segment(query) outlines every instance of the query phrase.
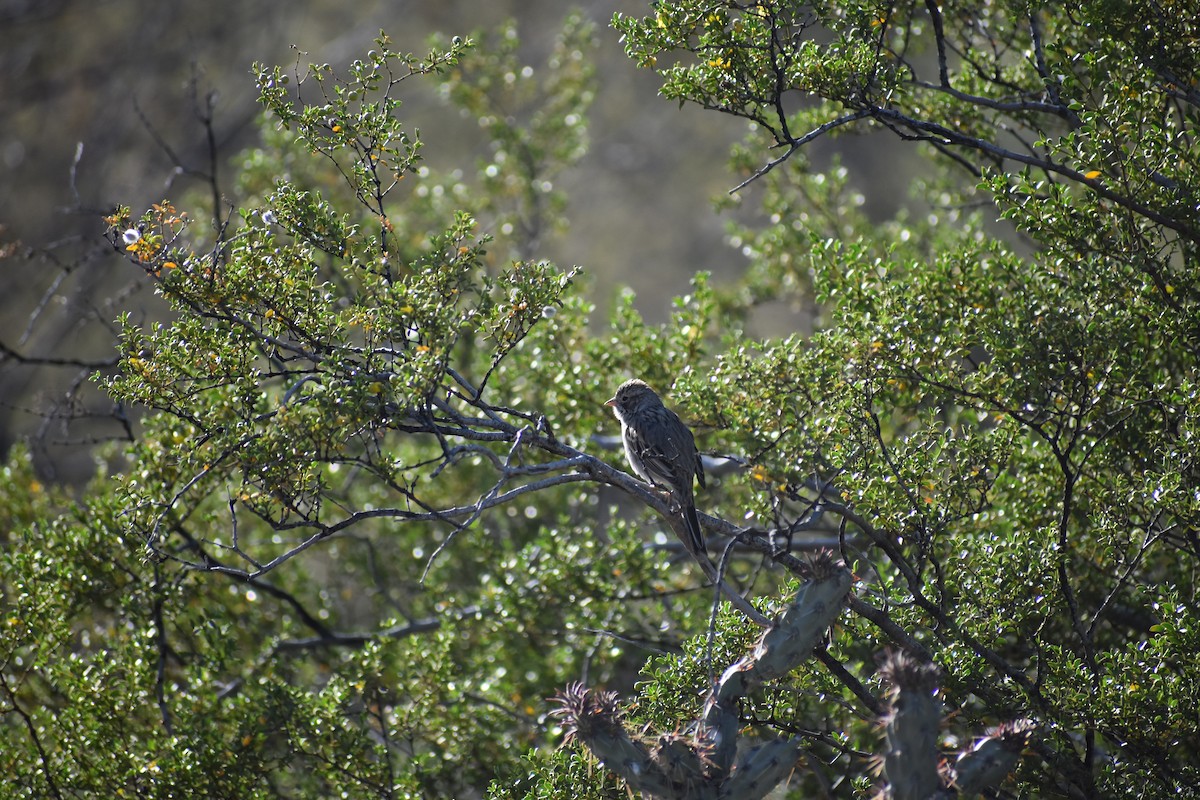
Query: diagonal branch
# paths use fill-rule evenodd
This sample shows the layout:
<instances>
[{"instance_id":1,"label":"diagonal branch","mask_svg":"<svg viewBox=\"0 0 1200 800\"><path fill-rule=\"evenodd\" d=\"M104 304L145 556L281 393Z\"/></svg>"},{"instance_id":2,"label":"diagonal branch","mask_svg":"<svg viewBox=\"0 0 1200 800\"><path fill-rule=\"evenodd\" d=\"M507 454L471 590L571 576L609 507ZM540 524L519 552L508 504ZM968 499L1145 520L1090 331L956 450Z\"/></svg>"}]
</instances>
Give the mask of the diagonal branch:
<instances>
[{"instance_id":1,"label":"diagonal branch","mask_svg":"<svg viewBox=\"0 0 1200 800\"><path fill-rule=\"evenodd\" d=\"M781 156L767 163L758 169L748 178L728 191L731 195L736 193L754 181L770 172L787 160L804 145L838 127L870 116L871 112L864 109L829 121L810 131L797 139L790 139L782 143L788 145L787 151Z\"/></svg>"}]
</instances>

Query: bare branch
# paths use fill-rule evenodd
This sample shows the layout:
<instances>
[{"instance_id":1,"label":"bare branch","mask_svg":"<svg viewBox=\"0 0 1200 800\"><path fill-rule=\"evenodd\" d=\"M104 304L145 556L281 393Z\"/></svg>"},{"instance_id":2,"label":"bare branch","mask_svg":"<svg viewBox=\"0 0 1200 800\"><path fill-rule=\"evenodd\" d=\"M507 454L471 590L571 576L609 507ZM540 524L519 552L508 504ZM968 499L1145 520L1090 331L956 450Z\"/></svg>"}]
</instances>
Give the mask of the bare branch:
<instances>
[{"instance_id":1,"label":"bare branch","mask_svg":"<svg viewBox=\"0 0 1200 800\"><path fill-rule=\"evenodd\" d=\"M748 178L729 190L729 194L734 194L783 163L804 145L838 127L870 116L870 112L866 110L862 110L843 116L825 123L796 139L783 142L788 145L788 150L781 156L769 162L757 170Z\"/></svg>"}]
</instances>

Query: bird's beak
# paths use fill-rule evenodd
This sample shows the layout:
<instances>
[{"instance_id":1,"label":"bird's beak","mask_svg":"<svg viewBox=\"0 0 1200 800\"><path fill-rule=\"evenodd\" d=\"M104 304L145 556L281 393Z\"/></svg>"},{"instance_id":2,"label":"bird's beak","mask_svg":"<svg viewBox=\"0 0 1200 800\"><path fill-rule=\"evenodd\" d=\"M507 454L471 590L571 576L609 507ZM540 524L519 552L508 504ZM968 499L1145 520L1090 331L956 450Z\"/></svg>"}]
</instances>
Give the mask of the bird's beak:
<instances>
[{"instance_id":1,"label":"bird's beak","mask_svg":"<svg viewBox=\"0 0 1200 800\"><path fill-rule=\"evenodd\" d=\"M616 397L608 399L610 400L605 401L604 405L610 407L615 407L616 403Z\"/></svg>"}]
</instances>

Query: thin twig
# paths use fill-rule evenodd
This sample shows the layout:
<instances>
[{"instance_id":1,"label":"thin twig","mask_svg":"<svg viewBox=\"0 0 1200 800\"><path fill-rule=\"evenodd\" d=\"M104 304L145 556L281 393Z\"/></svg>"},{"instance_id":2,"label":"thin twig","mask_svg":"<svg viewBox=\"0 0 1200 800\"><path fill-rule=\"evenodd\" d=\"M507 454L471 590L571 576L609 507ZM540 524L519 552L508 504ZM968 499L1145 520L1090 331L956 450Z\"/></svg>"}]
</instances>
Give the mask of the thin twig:
<instances>
[{"instance_id":1,"label":"thin twig","mask_svg":"<svg viewBox=\"0 0 1200 800\"><path fill-rule=\"evenodd\" d=\"M783 142L788 145L788 150L781 156L769 162L758 169L748 178L729 190L728 194L735 194L752 182L765 175L787 160L804 145L838 127L870 116L870 112L866 110L859 110L852 114L846 115L827 122L810 131L797 139Z\"/></svg>"}]
</instances>

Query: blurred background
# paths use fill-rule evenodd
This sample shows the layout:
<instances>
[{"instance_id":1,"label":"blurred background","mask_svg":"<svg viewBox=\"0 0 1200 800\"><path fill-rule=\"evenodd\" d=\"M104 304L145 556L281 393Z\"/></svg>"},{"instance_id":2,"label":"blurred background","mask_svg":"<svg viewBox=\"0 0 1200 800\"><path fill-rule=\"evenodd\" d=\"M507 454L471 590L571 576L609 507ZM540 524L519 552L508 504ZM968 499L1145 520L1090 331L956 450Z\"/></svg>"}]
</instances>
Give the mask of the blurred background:
<instances>
[{"instance_id":1,"label":"blurred background","mask_svg":"<svg viewBox=\"0 0 1200 800\"><path fill-rule=\"evenodd\" d=\"M185 164L206 169L208 147L194 107L214 91L217 144L228 159L254 140L258 110L250 63L329 62L337 68L366 53L382 29L400 51L423 52L432 33L451 36L516 18L529 64L542 61L569 8L579 8L597 23L598 94L590 117L592 150L560 185L570 196L571 241L554 241L545 256L562 264L581 264L596 278L600 294L617 282L649 295L686 291L688 277L700 268L726 274L738 270L737 254L722 245L722 224L710 207L710 197L737 184L725 168L728 146L746 132L746 123L657 99L657 77L625 58L617 34L607 25L615 11L643 15L651 8L645 0L609 0L570 5L556 0L369 0L358 2L250 0L158 3L111 0L3 0L0 4L0 114L6 122L0 134L0 165L3 169L0 215L8 239L35 246L71 235L97 235L104 227L94 215L122 202L136 209L167 196L177 198L188 186L155 138L170 146ZM409 120L422 129L426 157L437 164L472 163L484 137L436 99L418 95L405 99ZM80 142L84 148L76 170L77 199L71 191L70 171ZM33 286L6 285L5 302L10 303Z\"/></svg>"},{"instance_id":2,"label":"blurred background","mask_svg":"<svg viewBox=\"0 0 1200 800\"><path fill-rule=\"evenodd\" d=\"M584 268L602 313L619 285L635 290L640 311L652 322L666 318L671 296L684 293L694 272L709 269L718 284L734 280L745 266L741 254L725 242L724 223L711 201L740 182L727 168L728 147L747 133L747 122L657 98L658 77L629 60L609 22L615 12L650 14L647 0L370 0L356 2L248 0L153 2L130 0L0 0L0 242L13 255L0 261L0 343L22 355L86 363L30 365L0 355L0 450L29 434L67 448L82 443L71 430L52 431L67 406L74 418L87 413L111 417L111 410L82 400L87 375L112 354L108 325L122 312L153 317L155 303L149 292L129 289L130 268L102 238L102 216L123 203L139 214L149 203L197 191L205 183L175 166L207 172L211 148L197 115L211 108L220 185L228 186L229 162L257 137L258 113L251 64L331 63L338 70L367 52L381 29L391 37L395 50L424 53L431 34L460 35L516 19L527 64L542 63L569 9L577 8L596 23L597 96L589 116L591 151L556 182L568 198L568 232L548 239L537 257ZM425 156L435 167L471 169L487 143L482 131L423 87L405 100L406 123L421 129ZM872 184L891 170L888 152L854 136L844 158L857 181ZM89 463L52 467L50 453L42 453L48 479L79 480L91 472ZM831 145L819 139L807 153L816 164L826 163ZM868 192L868 206L888 192Z\"/></svg>"}]
</instances>

